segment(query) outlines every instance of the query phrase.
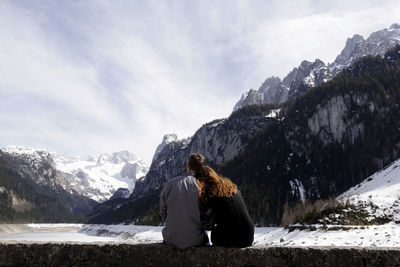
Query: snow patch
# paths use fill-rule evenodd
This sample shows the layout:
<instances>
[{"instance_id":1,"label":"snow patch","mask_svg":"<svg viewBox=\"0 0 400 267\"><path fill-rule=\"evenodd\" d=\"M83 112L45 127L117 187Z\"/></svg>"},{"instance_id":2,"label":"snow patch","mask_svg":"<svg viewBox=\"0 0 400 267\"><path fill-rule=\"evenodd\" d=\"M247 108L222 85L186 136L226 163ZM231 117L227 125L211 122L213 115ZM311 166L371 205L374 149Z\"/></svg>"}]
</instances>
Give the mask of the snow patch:
<instances>
[{"instance_id":1,"label":"snow patch","mask_svg":"<svg viewBox=\"0 0 400 267\"><path fill-rule=\"evenodd\" d=\"M289 181L292 191L292 195L295 195L297 189L299 193L301 201L304 203L305 201L305 190L303 184L298 179L294 179Z\"/></svg>"},{"instance_id":2,"label":"snow patch","mask_svg":"<svg viewBox=\"0 0 400 267\"><path fill-rule=\"evenodd\" d=\"M71 224L38 224L10 225L4 224L0 226L0 240L13 241L69 242L68 241L87 243L99 242L136 244L141 243L158 243L162 242L162 226L115 225L93 225ZM282 227L256 227L255 230L253 246L300 246L305 247L314 246L323 247L327 246L332 247L338 246L365 247L400 247L400 225L391 223L377 226L347 226L340 230L333 230L333 226L327 225L325 231L321 225L317 225L315 231L303 230L296 230L290 231Z\"/></svg>"},{"instance_id":3,"label":"snow patch","mask_svg":"<svg viewBox=\"0 0 400 267\"><path fill-rule=\"evenodd\" d=\"M280 110L282 109L275 109L271 110L269 114L264 117L271 118L275 118L280 114Z\"/></svg>"}]
</instances>

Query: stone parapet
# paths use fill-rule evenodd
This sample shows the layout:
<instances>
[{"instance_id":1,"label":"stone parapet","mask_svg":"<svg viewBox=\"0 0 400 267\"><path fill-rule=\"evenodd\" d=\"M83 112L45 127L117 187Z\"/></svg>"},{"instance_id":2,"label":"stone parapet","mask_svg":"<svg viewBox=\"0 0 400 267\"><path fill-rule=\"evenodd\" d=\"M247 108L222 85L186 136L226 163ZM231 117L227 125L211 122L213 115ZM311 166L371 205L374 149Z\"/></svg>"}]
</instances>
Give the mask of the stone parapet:
<instances>
[{"instance_id":1,"label":"stone parapet","mask_svg":"<svg viewBox=\"0 0 400 267\"><path fill-rule=\"evenodd\" d=\"M91 244L57 243L9 243L0 243L0 266L225 266L345 266L400 266L400 248L367 248L345 247L276 247L268 246L243 248L245 249L214 247L203 247L191 248L181 251L162 244Z\"/></svg>"}]
</instances>

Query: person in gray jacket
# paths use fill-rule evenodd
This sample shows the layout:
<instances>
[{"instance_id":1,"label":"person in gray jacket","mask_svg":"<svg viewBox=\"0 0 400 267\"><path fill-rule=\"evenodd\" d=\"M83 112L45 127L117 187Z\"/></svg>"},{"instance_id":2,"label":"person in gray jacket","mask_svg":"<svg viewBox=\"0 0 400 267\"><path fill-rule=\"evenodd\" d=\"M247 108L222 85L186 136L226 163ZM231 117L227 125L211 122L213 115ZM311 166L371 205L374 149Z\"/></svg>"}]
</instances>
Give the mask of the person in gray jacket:
<instances>
[{"instance_id":1,"label":"person in gray jacket","mask_svg":"<svg viewBox=\"0 0 400 267\"><path fill-rule=\"evenodd\" d=\"M161 219L165 222L165 226L162 231L164 242L177 248L182 250L194 246L199 246L208 244L209 240L207 235L201 224L200 217L198 190L198 186L194 177L190 174L184 174L168 181L165 185L161 193L160 200L160 211Z\"/></svg>"}]
</instances>

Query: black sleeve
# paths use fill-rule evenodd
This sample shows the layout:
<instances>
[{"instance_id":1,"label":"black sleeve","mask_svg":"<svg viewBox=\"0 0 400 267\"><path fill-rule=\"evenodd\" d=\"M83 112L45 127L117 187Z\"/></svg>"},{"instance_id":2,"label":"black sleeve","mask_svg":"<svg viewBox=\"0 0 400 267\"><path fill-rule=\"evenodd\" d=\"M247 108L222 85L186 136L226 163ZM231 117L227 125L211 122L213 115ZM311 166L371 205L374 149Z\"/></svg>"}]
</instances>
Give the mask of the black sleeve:
<instances>
[{"instance_id":1,"label":"black sleeve","mask_svg":"<svg viewBox=\"0 0 400 267\"><path fill-rule=\"evenodd\" d=\"M204 204L200 204L200 214L201 224L204 230L210 231L214 228L215 222L215 216L212 208L208 205Z\"/></svg>"}]
</instances>

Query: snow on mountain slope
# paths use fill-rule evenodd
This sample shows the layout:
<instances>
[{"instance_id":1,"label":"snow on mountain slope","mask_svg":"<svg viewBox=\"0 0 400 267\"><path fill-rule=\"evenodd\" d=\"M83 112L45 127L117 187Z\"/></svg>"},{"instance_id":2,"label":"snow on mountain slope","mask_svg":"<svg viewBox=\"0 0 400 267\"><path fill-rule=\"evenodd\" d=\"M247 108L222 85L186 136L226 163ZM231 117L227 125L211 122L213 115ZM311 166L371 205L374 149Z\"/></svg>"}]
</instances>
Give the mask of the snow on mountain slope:
<instances>
[{"instance_id":1,"label":"snow on mountain slope","mask_svg":"<svg viewBox=\"0 0 400 267\"><path fill-rule=\"evenodd\" d=\"M375 215L392 217L392 220L396 222L400 222L400 159L397 160L384 169L374 174L358 185L353 187L338 197L339 200L344 201L350 201L351 204L367 206L370 213Z\"/></svg>"},{"instance_id":2,"label":"snow on mountain slope","mask_svg":"<svg viewBox=\"0 0 400 267\"><path fill-rule=\"evenodd\" d=\"M20 146L8 146L0 150L6 153L28 163L32 168L36 166L41 167L44 163L48 163L51 168L55 168L58 174L55 176L58 178L53 181L45 181L47 185L57 184L61 186L70 193L74 192L100 202L107 200L120 188L127 188L131 193L137 180L145 176L148 170L148 166L133 154L126 151L117 152L110 154L106 154L100 155L97 161L91 155L81 155L73 157L65 157L53 152L50 152L45 149L37 149ZM40 176L35 183L41 183Z\"/></svg>"},{"instance_id":3,"label":"snow on mountain slope","mask_svg":"<svg viewBox=\"0 0 400 267\"><path fill-rule=\"evenodd\" d=\"M119 152L116 152L110 155L106 154L100 155L96 162L92 157L73 157L71 158L60 156L54 153L52 153L57 169L66 174L72 175L76 178L71 184L71 186L77 188L77 192L82 191L82 194L101 202L108 199L120 188L126 188L130 191L132 191L137 180L145 176L148 170L148 168L144 162L138 159L132 154L127 151L123 151ZM93 191L85 190L85 188L90 188L95 190Z\"/></svg>"}]
</instances>

